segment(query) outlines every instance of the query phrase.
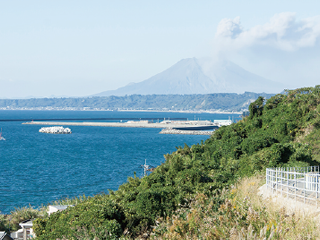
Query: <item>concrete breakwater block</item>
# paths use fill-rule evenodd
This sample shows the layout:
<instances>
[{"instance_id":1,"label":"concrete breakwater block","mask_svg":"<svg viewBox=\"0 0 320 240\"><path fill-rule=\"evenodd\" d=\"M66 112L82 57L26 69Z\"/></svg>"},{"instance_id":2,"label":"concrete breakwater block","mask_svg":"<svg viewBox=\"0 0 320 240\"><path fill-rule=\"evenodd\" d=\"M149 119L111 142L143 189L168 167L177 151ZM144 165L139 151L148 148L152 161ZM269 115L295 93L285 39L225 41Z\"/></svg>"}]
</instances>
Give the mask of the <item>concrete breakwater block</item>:
<instances>
[{"instance_id":1,"label":"concrete breakwater block","mask_svg":"<svg viewBox=\"0 0 320 240\"><path fill-rule=\"evenodd\" d=\"M58 134L71 134L72 132L70 128L64 128L61 126L55 126L53 127L44 127L39 130L39 132L43 133Z\"/></svg>"},{"instance_id":2,"label":"concrete breakwater block","mask_svg":"<svg viewBox=\"0 0 320 240\"><path fill-rule=\"evenodd\" d=\"M168 129L163 129L158 133L163 134L176 134L193 135L210 135L214 132L212 131L202 131L188 130L184 130Z\"/></svg>"}]
</instances>

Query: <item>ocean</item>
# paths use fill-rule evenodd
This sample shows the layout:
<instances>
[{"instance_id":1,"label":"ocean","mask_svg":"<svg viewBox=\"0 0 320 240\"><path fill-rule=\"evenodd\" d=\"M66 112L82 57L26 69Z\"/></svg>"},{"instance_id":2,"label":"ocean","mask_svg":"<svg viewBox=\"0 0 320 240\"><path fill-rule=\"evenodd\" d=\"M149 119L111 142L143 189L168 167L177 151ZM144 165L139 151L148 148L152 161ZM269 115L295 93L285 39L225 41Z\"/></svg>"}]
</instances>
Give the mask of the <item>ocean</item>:
<instances>
[{"instance_id":1,"label":"ocean","mask_svg":"<svg viewBox=\"0 0 320 240\"><path fill-rule=\"evenodd\" d=\"M175 135L159 134L161 129L143 128L129 128L78 126L66 126L72 129L72 134L60 135L39 133L40 125L23 125L21 121L0 121L0 128L2 128L2 134L6 141L0 141L0 212L6 214L18 207L31 206L38 207L66 197L70 198L81 195L92 196L103 192L107 193L109 189L115 190L131 176L136 172L137 176L143 177L143 169L139 167L147 160L147 164L157 166L165 161L164 155L175 151L178 146L198 144L210 137L203 135ZM79 118L185 118L191 120L198 119L202 120L239 119L237 114L225 114L154 112L71 111L22 111L0 110L0 119L19 119L70 118L74 119Z\"/></svg>"}]
</instances>

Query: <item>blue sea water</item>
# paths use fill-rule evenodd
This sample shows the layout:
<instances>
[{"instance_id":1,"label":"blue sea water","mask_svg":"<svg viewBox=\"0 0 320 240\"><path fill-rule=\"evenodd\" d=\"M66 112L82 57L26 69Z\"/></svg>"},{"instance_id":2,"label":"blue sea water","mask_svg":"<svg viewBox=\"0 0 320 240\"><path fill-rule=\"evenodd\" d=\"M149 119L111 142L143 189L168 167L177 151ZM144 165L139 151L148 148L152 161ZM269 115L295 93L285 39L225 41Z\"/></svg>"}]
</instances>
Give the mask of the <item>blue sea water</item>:
<instances>
[{"instance_id":1,"label":"blue sea water","mask_svg":"<svg viewBox=\"0 0 320 240\"><path fill-rule=\"evenodd\" d=\"M139 166L143 164L146 158L149 165L157 166L165 161L164 154L171 153L176 150L176 146L190 145L199 143L206 140L210 136L196 135L175 135L159 134L160 129L144 128L89 127L79 126L71 126L72 134L66 135L59 135L39 133L40 125L23 125L22 121L4 122L0 121L0 125L5 141L0 141L0 212L8 213L16 208L31 205L37 207L43 204L47 204L55 200L82 195L93 195L103 192L108 192L108 189L117 190L120 185L136 172L138 176L143 176L143 171ZM0 119L26 119L49 118L174 118L183 118L207 120L237 118L239 115L215 114L209 114L149 112L119 112L97 111L0 111Z\"/></svg>"}]
</instances>

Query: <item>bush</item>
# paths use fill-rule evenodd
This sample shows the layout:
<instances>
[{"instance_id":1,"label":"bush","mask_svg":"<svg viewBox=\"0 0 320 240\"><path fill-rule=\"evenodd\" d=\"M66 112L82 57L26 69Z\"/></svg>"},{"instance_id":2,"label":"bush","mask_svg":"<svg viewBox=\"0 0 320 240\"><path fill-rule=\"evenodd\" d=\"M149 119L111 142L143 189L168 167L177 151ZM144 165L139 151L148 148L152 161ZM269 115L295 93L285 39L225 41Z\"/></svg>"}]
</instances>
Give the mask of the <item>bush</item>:
<instances>
[{"instance_id":1,"label":"bush","mask_svg":"<svg viewBox=\"0 0 320 240\"><path fill-rule=\"evenodd\" d=\"M70 207L64 211L53 213L47 220L41 219L37 219L35 222L35 232L39 239L54 239L62 237L69 238L88 233L92 239L97 235L106 234L107 236L120 237L123 231L124 221L124 213L119 205L108 199L108 197L104 195L99 195L88 199L87 201L80 203L74 207ZM94 228L94 232L89 231ZM53 228L56 231L52 231Z\"/></svg>"}]
</instances>

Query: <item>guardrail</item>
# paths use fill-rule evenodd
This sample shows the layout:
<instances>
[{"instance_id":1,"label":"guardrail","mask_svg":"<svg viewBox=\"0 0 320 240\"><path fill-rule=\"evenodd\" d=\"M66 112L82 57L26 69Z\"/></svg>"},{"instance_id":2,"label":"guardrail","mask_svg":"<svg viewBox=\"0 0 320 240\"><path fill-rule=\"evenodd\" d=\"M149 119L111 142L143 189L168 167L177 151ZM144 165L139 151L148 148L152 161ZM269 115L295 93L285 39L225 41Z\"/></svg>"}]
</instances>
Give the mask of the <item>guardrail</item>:
<instances>
[{"instance_id":1,"label":"guardrail","mask_svg":"<svg viewBox=\"0 0 320 240\"><path fill-rule=\"evenodd\" d=\"M318 208L318 203L320 196L320 170L319 166L311 166L307 167L294 167L266 168L266 181L267 189L275 193L280 194L285 197L289 198L309 204L314 204Z\"/></svg>"}]
</instances>

